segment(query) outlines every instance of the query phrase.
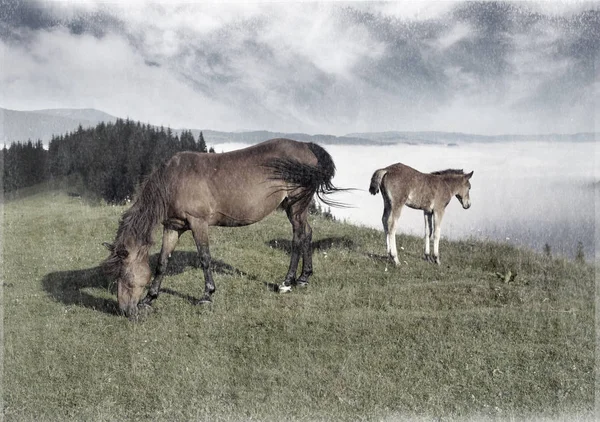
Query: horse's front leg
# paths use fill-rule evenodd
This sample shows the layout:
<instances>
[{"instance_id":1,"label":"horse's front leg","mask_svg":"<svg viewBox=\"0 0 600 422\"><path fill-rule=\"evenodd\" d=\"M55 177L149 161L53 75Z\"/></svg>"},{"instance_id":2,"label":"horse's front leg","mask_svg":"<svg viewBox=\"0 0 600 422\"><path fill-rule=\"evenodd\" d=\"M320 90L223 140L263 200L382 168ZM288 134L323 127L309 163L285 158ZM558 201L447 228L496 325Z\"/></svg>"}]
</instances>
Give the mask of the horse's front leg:
<instances>
[{"instance_id":1,"label":"horse's front leg","mask_svg":"<svg viewBox=\"0 0 600 422\"><path fill-rule=\"evenodd\" d=\"M162 280L168 264L168 261L177 244L179 238L183 232L183 230L177 230L165 226L163 232L162 246L161 249L158 263L155 272L154 278L145 298L140 302L139 307L150 306L154 300L158 297Z\"/></svg>"},{"instance_id":2,"label":"horse's front leg","mask_svg":"<svg viewBox=\"0 0 600 422\"><path fill-rule=\"evenodd\" d=\"M208 228L208 223L205 221L195 219L190 221L190 225L196 245L200 259L201 266L203 270L205 285L205 289L204 294L201 299L197 300L194 304L200 304L212 302L212 295L216 290L210 266L211 262L211 258L209 249Z\"/></svg>"}]
</instances>

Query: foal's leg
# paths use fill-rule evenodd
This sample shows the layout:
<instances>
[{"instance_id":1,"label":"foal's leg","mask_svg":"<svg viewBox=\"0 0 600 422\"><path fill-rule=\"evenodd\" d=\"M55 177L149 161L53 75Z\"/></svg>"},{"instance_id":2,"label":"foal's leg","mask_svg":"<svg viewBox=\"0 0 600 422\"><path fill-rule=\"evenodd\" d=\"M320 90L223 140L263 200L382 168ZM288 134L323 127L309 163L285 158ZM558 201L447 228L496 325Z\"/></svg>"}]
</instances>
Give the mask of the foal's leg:
<instances>
[{"instance_id":1,"label":"foal's leg","mask_svg":"<svg viewBox=\"0 0 600 422\"><path fill-rule=\"evenodd\" d=\"M398 257L396 242L396 237L397 223L400 217L402 208L405 203L401 203L392 208L390 215L388 218L388 227L389 231L387 236L389 240L388 239L389 250L389 254L392 259L397 267L400 263Z\"/></svg>"},{"instance_id":2,"label":"foal's leg","mask_svg":"<svg viewBox=\"0 0 600 422\"><path fill-rule=\"evenodd\" d=\"M424 242L424 254L423 259L427 261L431 261L430 252L430 240L433 236L433 213L429 211L424 211L424 221L425 225Z\"/></svg>"},{"instance_id":3,"label":"foal's leg","mask_svg":"<svg viewBox=\"0 0 600 422\"><path fill-rule=\"evenodd\" d=\"M438 211L434 211L433 220L434 220L433 247L433 252L432 261L439 265L441 263L439 255L439 243L441 231L441 222L444 215L444 210L440 210Z\"/></svg>"},{"instance_id":4,"label":"foal's leg","mask_svg":"<svg viewBox=\"0 0 600 422\"><path fill-rule=\"evenodd\" d=\"M286 292L290 290L292 285L296 283L296 275L301 253L304 259L303 263L302 274L300 278L302 284L306 285L308 278L312 272L312 256L310 251L312 235L312 230L307 222L308 209L298 202L290 206L286 207L286 213L292 226L293 234L291 255L289 268L283 283L279 288L279 292Z\"/></svg>"},{"instance_id":5,"label":"foal's leg","mask_svg":"<svg viewBox=\"0 0 600 422\"><path fill-rule=\"evenodd\" d=\"M196 245L200 259L201 266L203 270L205 282L205 291L203 297L195 302L195 304L200 304L207 303L212 301L211 297L215 290L216 290L210 267L211 259L209 248L208 229L208 223L205 221L197 219L190 220L190 225Z\"/></svg>"},{"instance_id":6,"label":"foal's leg","mask_svg":"<svg viewBox=\"0 0 600 422\"><path fill-rule=\"evenodd\" d=\"M162 247L161 248L158 264L155 271L155 275L150 288L145 298L140 303L141 306L150 305L158 297L162 280L167 267L168 261L172 253L175 248L179 238L183 232L183 230L177 230L165 227L163 231Z\"/></svg>"},{"instance_id":7,"label":"foal's leg","mask_svg":"<svg viewBox=\"0 0 600 422\"><path fill-rule=\"evenodd\" d=\"M384 231L386 238L386 252L388 256L391 256L390 242L389 229L389 222L391 210L391 202L388 200L382 190L382 194L384 199L384 209L382 217L382 222Z\"/></svg>"}]
</instances>

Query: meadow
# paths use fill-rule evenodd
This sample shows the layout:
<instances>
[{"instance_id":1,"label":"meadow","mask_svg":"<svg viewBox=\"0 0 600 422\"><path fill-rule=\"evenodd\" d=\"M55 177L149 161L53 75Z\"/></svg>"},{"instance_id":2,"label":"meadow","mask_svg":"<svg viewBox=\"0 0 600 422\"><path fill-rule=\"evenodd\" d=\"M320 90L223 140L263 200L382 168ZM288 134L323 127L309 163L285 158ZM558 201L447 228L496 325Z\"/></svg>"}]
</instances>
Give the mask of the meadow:
<instances>
[{"instance_id":1,"label":"meadow","mask_svg":"<svg viewBox=\"0 0 600 422\"><path fill-rule=\"evenodd\" d=\"M217 290L211 305L195 306L190 303L203 292L203 280L190 233L185 234L173 255L162 293L149 316L136 324L117 314L115 289L98 268L107 253L101 242L113 240L123 207L92 204L63 192L50 190L4 203L3 246L3 414L6 421L92 420L97 421L143 420L278 421L513 420L593 420L595 381L595 268L590 263L545 255L506 244L470 239L441 242L442 266L434 266L421 260L421 238L398 234L400 268L387 262L382 231L312 216L315 273L308 288L281 295L269 290L269 283L281 282L288 265L291 228L283 212L277 212L256 225L240 228L212 228L210 235ZM155 264L159 240L151 252Z\"/></svg>"}]
</instances>

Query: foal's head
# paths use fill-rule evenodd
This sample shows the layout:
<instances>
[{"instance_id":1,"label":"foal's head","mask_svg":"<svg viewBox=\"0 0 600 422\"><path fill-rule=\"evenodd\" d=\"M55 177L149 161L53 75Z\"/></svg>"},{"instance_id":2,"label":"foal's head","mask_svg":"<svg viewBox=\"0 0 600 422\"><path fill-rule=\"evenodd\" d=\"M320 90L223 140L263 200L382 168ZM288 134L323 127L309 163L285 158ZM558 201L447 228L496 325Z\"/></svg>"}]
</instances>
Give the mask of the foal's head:
<instances>
[{"instance_id":1,"label":"foal's head","mask_svg":"<svg viewBox=\"0 0 600 422\"><path fill-rule=\"evenodd\" d=\"M455 195L463 207L465 209L469 209L471 205L470 196L469 196L471 185L469 181L473 174L473 171L467 174L463 174L461 178L461 182L458 186L457 191Z\"/></svg>"},{"instance_id":2,"label":"foal's head","mask_svg":"<svg viewBox=\"0 0 600 422\"><path fill-rule=\"evenodd\" d=\"M151 272L148 259L148 247L133 246L127 247L122 241L115 244L103 244L110 250L110 255L104 263L104 267L106 271L117 283L117 296L120 311L124 313L127 317L133 317L137 315L137 306L144 291L145 286L150 282L151 276Z\"/></svg>"}]
</instances>

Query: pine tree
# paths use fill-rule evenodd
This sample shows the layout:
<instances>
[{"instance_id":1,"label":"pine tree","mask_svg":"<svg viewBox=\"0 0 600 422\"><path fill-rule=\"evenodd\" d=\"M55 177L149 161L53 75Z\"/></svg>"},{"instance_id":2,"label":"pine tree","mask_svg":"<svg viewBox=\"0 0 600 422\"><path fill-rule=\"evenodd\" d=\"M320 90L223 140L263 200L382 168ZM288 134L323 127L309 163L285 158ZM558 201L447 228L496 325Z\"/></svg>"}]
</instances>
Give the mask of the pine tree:
<instances>
[{"instance_id":1,"label":"pine tree","mask_svg":"<svg viewBox=\"0 0 600 422\"><path fill-rule=\"evenodd\" d=\"M207 148L202 131L201 131L198 137L197 146L196 150L200 152L207 152Z\"/></svg>"}]
</instances>

